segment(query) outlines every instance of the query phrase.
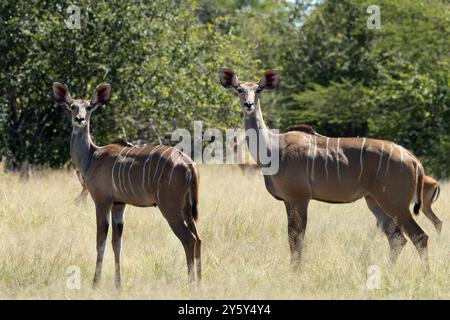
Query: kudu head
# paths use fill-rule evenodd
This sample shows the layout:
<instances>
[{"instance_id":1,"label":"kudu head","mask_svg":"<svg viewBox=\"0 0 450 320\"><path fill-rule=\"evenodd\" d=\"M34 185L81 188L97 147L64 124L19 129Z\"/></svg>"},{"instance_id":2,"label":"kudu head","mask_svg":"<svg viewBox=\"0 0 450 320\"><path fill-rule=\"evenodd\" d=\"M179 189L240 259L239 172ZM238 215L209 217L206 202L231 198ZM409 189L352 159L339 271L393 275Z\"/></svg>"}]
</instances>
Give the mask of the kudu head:
<instances>
[{"instance_id":1,"label":"kudu head","mask_svg":"<svg viewBox=\"0 0 450 320\"><path fill-rule=\"evenodd\" d=\"M98 107L107 103L111 95L111 86L108 84L100 84L95 90L91 100L83 99L72 99L68 89L66 85L61 83L55 82L53 85L53 95L56 102L67 109L71 117L73 128L76 129L84 128L89 122L93 111Z\"/></svg>"},{"instance_id":2,"label":"kudu head","mask_svg":"<svg viewBox=\"0 0 450 320\"><path fill-rule=\"evenodd\" d=\"M238 78L234 70L227 68L220 68L219 73L220 81L223 87L235 89L239 95L241 106L244 112L249 115L254 113L259 106L260 92L265 89L270 90L278 88L280 75L278 70L267 70L259 82L253 82L249 81L243 82L239 82Z\"/></svg>"}]
</instances>

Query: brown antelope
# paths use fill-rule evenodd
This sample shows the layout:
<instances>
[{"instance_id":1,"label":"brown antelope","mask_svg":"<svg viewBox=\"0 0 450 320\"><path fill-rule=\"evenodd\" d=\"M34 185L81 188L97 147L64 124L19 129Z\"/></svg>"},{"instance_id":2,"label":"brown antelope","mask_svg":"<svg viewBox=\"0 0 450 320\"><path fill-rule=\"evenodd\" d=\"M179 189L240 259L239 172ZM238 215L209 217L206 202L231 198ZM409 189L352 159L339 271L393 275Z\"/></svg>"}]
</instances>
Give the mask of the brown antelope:
<instances>
[{"instance_id":1,"label":"brown antelope","mask_svg":"<svg viewBox=\"0 0 450 320\"><path fill-rule=\"evenodd\" d=\"M439 183L430 176L424 176L423 199L422 210L427 218L432 222L438 234L440 234L442 227L442 221L436 216L431 207L431 205L439 198L440 190ZM310 126L302 124L294 125L288 127L286 131L300 131L308 133L313 135L322 136L318 133Z\"/></svg>"},{"instance_id":2,"label":"brown antelope","mask_svg":"<svg viewBox=\"0 0 450 320\"><path fill-rule=\"evenodd\" d=\"M195 222L198 216L198 195L199 173L195 163L186 155L177 149L163 145L144 147L131 146L127 143L118 142L104 146L96 146L91 139L89 128L91 115L97 107L106 104L110 97L111 87L107 84L99 85L95 90L92 100L72 99L68 89L63 83L53 83L53 95L58 104L66 107L71 116L73 126L70 147L71 158L85 182L86 187L95 203L97 227L97 259L93 283L95 287L100 281L106 239L109 227L111 211L112 223L112 245L115 257L115 285L120 288L120 263L121 243L124 221L124 210L126 204L142 207L158 206L173 231L182 243L186 256L189 282L201 279L201 241L197 232Z\"/></svg>"},{"instance_id":3,"label":"brown antelope","mask_svg":"<svg viewBox=\"0 0 450 320\"><path fill-rule=\"evenodd\" d=\"M279 73L276 69L267 71L259 82L240 82L235 72L228 68L219 68L220 83L226 88L232 88L238 92L243 113L246 132L255 131L259 137L257 148L249 145L250 152L259 165L262 165L260 155L273 153L279 156L279 168L275 174L264 176L266 188L272 196L285 203L288 219L288 234L292 265L298 266L300 262L307 221L307 211L310 200L315 200L331 203L351 203L363 197L389 240L391 263L395 262L407 241L403 233L407 235L415 245L424 264L428 269L428 252L427 247L428 237L415 221L409 209L410 202L415 199L414 213L418 214L423 196L424 171L420 162L407 150L393 142L366 138L336 138L314 135L304 132L290 132L279 134L271 132L265 124L260 106L260 95L263 90L277 89L279 82Z\"/></svg>"}]
</instances>

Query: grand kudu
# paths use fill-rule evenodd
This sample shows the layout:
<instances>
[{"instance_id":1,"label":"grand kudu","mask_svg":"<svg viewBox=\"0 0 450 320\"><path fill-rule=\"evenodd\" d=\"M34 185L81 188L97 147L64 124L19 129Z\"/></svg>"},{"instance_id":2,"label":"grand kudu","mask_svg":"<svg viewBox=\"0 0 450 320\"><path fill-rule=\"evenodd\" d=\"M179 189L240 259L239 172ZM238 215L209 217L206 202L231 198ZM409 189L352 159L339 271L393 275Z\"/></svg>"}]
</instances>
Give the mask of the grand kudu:
<instances>
[{"instance_id":1,"label":"grand kudu","mask_svg":"<svg viewBox=\"0 0 450 320\"><path fill-rule=\"evenodd\" d=\"M432 205L438 198L440 194L440 188L439 184L436 180L429 176L425 176L424 179L423 195L423 199L422 210L427 218L433 223L434 227L439 235L440 235L442 228L442 222L436 215L432 209ZM311 126L303 124L298 124L296 125L292 125L287 128L286 132L293 131L300 131L308 133L312 135L322 136L317 132Z\"/></svg>"},{"instance_id":2,"label":"grand kudu","mask_svg":"<svg viewBox=\"0 0 450 320\"><path fill-rule=\"evenodd\" d=\"M282 134L277 134L270 131L265 124L260 106L260 94L265 89L269 90L278 88L280 76L278 70L268 70L259 82L240 82L235 72L228 68L219 68L220 83L226 88L232 88L238 92L241 105L244 115L245 131L254 130L260 138L257 148L249 147L254 159L261 165L260 154L275 152L279 154L279 169L275 175L264 175L265 187L272 196L285 203L288 219L288 234L292 265L298 266L300 262L307 221L307 211L310 199L331 203L350 203L364 197L370 209L374 213L390 244L390 259L393 264L407 241L403 233L407 235L414 244L424 264L428 270L428 252L427 247L428 237L415 221L409 209L411 202L415 199L414 213L418 213L422 203L423 191L424 170L420 162L407 150L393 142L366 138L333 138L309 134L304 132L289 132Z\"/></svg>"},{"instance_id":3,"label":"grand kudu","mask_svg":"<svg viewBox=\"0 0 450 320\"><path fill-rule=\"evenodd\" d=\"M121 141L104 146L96 146L91 139L89 128L91 115L96 108L108 102L111 94L111 87L107 84L100 85L96 88L92 100L72 99L68 89L63 83L53 83L54 100L60 105L64 106L70 114L73 126L70 147L71 158L84 181L87 189L95 202L97 227L97 259L93 282L94 286L100 281L102 265L111 212L112 222L112 245L115 257L115 285L120 288L120 263L121 243L124 221L124 210L126 204L142 207L158 206L173 231L183 244L187 261L188 277L190 282L201 279L201 241L196 229L195 222L198 216L198 195L199 173L195 163L186 155L177 149L163 145L144 147L135 147Z\"/></svg>"}]
</instances>

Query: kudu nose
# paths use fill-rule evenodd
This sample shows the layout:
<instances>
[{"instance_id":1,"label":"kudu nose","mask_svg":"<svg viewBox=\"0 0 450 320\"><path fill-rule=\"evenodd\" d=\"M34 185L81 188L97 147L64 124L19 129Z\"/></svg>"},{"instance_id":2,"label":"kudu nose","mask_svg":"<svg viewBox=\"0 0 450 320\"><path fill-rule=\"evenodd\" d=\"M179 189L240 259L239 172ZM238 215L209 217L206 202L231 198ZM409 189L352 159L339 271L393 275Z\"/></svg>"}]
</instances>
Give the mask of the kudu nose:
<instances>
[{"instance_id":1,"label":"kudu nose","mask_svg":"<svg viewBox=\"0 0 450 320\"><path fill-rule=\"evenodd\" d=\"M253 103L249 102L245 102L244 105L245 108L247 109L251 109L253 107Z\"/></svg>"},{"instance_id":2,"label":"kudu nose","mask_svg":"<svg viewBox=\"0 0 450 320\"><path fill-rule=\"evenodd\" d=\"M75 122L80 123L81 123L85 120L84 117L78 116L75 117Z\"/></svg>"}]
</instances>

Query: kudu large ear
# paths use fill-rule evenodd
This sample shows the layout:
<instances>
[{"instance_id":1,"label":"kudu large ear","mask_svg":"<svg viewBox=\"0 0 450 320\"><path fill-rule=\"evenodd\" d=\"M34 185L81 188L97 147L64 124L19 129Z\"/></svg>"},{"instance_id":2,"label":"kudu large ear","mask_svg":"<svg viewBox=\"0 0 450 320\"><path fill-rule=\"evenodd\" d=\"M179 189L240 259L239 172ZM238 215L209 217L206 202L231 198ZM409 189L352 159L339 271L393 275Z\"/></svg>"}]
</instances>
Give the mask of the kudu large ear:
<instances>
[{"instance_id":1,"label":"kudu large ear","mask_svg":"<svg viewBox=\"0 0 450 320\"><path fill-rule=\"evenodd\" d=\"M233 70L229 68L225 68L222 67L219 69L219 73L220 81L223 87L228 88L236 88L239 86L239 82L236 74Z\"/></svg>"},{"instance_id":2,"label":"kudu large ear","mask_svg":"<svg viewBox=\"0 0 450 320\"><path fill-rule=\"evenodd\" d=\"M67 108L72 103L72 99L70 95L69 90L66 85L58 82L54 82L53 85L53 95L55 102L56 102L60 105L65 105Z\"/></svg>"},{"instance_id":3,"label":"kudu large ear","mask_svg":"<svg viewBox=\"0 0 450 320\"><path fill-rule=\"evenodd\" d=\"M278 70L267 70L264 75L259 82L259 86L261 89L265 89L270 90L278 88L279 84L280 74Z\"/></svg>"},{"instance_id":4,"label":"kudu large ear","mask_svg":"<svg viewBox=\"0 0 450 320\"><path fill-rule=\"evenodd\" d=\"M93 97L91 101L91 105L94 106L102 105L106 104L109 100L111 95L111 85L107 84L101 84L95 89Z\"/></svg>"}]
</instances>

